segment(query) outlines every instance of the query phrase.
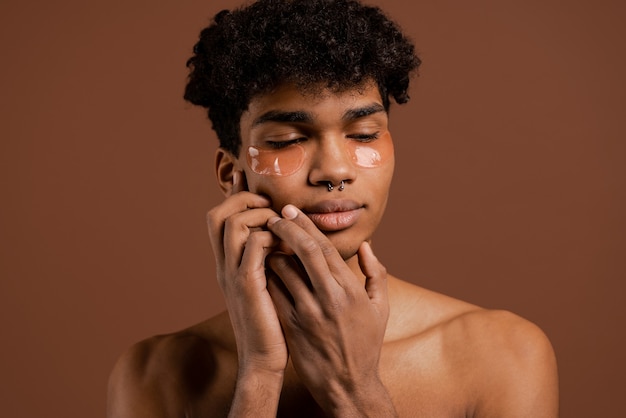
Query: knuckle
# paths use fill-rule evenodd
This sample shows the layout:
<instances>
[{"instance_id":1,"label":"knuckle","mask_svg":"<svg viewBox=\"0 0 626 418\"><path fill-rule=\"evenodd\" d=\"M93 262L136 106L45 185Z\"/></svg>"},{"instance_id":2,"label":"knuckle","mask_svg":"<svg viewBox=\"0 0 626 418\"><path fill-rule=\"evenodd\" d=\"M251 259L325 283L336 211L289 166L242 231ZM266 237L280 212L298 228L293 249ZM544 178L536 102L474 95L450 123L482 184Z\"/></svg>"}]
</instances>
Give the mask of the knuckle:
<instances>
[{"instance_id":1,"label":"knuckle","mask_svg":"<svg viewBox=\"0 0 626 418\"><path fill-rule=\"evenodd\" d=\"M269 258L269 263L271 268L276 271L282 271L286 269L291 267L290 262L288 256L282 255L275 255L270 257Z\"/></svg>"},{"instance_id":2,"label":"knuckle","mask_svg":"<svg viewBox=\"0 0 626 418\"><path fill-rule=\"evenodd\" d=\"M206 213L206 218L207 222L212 222L216 215L217 209L218 208L214 207Z\"/></svg>"},{"instance_id":3,"label":"knuckle","mask_svg":"<svg viewBox=\"0 0 626 418\"><path fill-rule=\"evenodd\" d=\"M386 277L387 275L387 270L385 266L379 263L378 264L376 271L377 274L383 277Z\"/></svg>"},{"instance_id":4,"label":"knuckle","mask_svg":"<svg viewBox=\"0 0 626 418\"><path fill-rule=\"evenodd\" d=\"M217 208L213 208L206 213L206 220L208 227L212 230L216 230L221 223L221 218L219 215L219 211Z\"/></svg>"},{"instance_id":5,"label":"knuckle","mask_svg":"<svg viewBox=\"0 0 626 418\"><path fill-rule=\"evenodd\" d=\"M327 316L326 314L321 312L319 307L313 304L307 303L302 303L297 305L297 314L295 318L302 328L310 330L313 329L319 329L324 327L322 319L323 317Z\"/></svg>"},{"instance_id":6,"label":"knuckle","mask_svg":"<svg viewBox=\"0 0 626 418\"><path fill-rule=\"evenodd\" d=\"M241 218L240 214L234 214L227 218L224 223L225 227L225 233L231 234L235 233L236 234L248 234L248 226L241 222Z\"/></svg>"},{"instance_id":7,"label":"knuckle","mask_svg":"<svg viewBox=\"0 0 626 418\"><path fill-rule=\"evenodd\" d=\"M337 318L343 317L347 311L345 304L338 301L329 301L323 306L322 310L323 316L326 320L334 322Z\"/></svg>"},{"instance_id":8,"label":"knuckle","mask_svg":"<svg viewBox=\"0 0 626 418\"><path fill-rule=\"evenodd\" d=\"M262 232L261 231L257 231L255 232L251 232L247 240L246 245L247 246L257 247L261 245L266 241L264 236Z\"/></svg>"},{"instance_id":9,"label":"knuckle","mask_svg":"<svg viewBox=\"0 0 626 418\"><path fill-rule=\"evenodd\" d=\"M327 257L331 255L336 252L336 248L329 242L323 241L319 246L324 257Z\"/></svg>"},{"instance_id":10,"label":"knuckle","mask_svg":"<svg viewBox=\"0 0 626 418\"><path fill-rule=\"evenodd\" d=\"M207 219L210 219L215 217L220 211L220 205L217 205L208 210L206 214Z\"/></svg>"},{"instance_id":11,"label":"knuckle","mask_svg":"<svg viewBox=\"0 0 626 418\"><path fill-rule=\"evenodd\" d=\"M344 301L336 300L338 299L333 299L328 302L324 307L326 313L335 316L344 312L346 307Z\"/></svg>"},{"instance_id":12,"label":"knuckle","mask_svg":"<svg viewBox=\"0 0 626 418\"><path fill-rule=\"evenodd\" d=\"M254 231L250 232L246 243L246 247L252 247L257 248L269 246L272 242L272 238L271 234L267 231Z\"/></svg>"},{"instance_id":13,"label":"knuckle","mask_svg":"<svg viewBox=\"0 0 626 418\"><path fill-rule=\"evenodd\" d=\"M253 267L249 269L240 269L230 282L228 284L235 292L235 294L242 295L247 294L256 290L254 284L258 282L260 271L260 267Z\"/></svg>"},{"instance_id":14,"label":"knuckle","mask_svg":"<svg viewBox=\"0 0 626 418\"><path fill-rule=\"evenodd\" d=\"M316 241L310 237L307 237L300 240L298 245L300 250L304 256L314 256L320 253L320 247Z\"/></svg>"}]
</instances>

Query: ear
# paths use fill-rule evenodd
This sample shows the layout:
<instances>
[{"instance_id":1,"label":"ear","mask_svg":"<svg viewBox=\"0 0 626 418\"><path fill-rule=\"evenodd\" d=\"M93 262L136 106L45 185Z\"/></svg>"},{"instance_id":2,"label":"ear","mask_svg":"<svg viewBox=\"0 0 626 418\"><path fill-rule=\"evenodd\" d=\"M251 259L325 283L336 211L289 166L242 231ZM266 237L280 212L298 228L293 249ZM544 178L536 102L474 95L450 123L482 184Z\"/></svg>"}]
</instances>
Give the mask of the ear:
<instances>
[{"instance_id":1,"label":"ear","mask_svg":"<svg viewBox=\"0 0 626 418\"><path fill-rule=\"evenodd\" d=\"M232 194L233 184L233 176L236 171L241 171L238 167L238 159L230 152L220 147L217 150L215 156L215 167L218 184L224 195L227 197Z\"/></svg>"}]
</instances>

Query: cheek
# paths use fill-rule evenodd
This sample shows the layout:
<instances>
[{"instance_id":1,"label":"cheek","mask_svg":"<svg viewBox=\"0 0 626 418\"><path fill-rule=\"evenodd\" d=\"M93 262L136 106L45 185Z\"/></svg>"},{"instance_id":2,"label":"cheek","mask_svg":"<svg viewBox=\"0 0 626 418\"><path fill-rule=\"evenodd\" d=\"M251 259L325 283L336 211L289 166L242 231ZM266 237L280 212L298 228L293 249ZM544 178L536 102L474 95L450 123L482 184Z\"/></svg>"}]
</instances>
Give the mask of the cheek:
<instances>
[{"instance_id":1,"label":"cheek","mask_svg":"<svg viewBox=\"0 0 626 418\"><path fill-rule=\"evenodd\" d=\"M307 183L306 172L302 167L303 163L297 165L293 165L289 162L281 165L280 157L276 165L280 168L280 175L274 164L277 158L272 158L272 160L264 162L259 160L260 164L255 166L249 162L245 173L248 191L269 197L272 202L272 208L277 211L283 206L288 203L293 203L294 196L298 196L303 191L303 184ZM265 166L265 170L261 170L261 165ZM292 170L287 169L296 166L298 167Z\"/></svg>"},{"instance_id":2,"label":"cheek","mask_svg":"<svg viewBox=\"0 0 626 418\"><path fill-rule=\"evenodd\" d=\"M393 162L394 154L393 142L390 135L387 131L378 139L370 143L362 143L354 141L349 141L346 146L348 154L355 165L364 168L376 168Z\"/></svg>"}]
</instances>

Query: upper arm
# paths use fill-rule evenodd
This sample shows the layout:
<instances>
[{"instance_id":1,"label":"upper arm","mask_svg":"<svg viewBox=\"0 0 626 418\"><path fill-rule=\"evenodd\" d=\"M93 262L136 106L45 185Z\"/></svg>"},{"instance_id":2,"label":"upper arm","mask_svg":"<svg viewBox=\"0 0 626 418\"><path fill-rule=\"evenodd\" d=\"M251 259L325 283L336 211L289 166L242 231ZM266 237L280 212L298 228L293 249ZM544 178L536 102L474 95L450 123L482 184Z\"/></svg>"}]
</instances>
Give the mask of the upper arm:
<instances>
[{"instance_id":1,"label":"upper arm","mask_svg":"<svg viewBox=\"0 0 626 418\"><path fill-rule=\"evenodd\" d=\"M553 418L558 417L558 382L556 361L553 349L547 337L536 325L507 312L497 312L490 314L496 316L494 325L488 329L489 334L485 338L486 343L482 350L481 361L484 365L480 385L481 389L475 415L479 417L512 417Z\"/></svg>"}]
</instances>

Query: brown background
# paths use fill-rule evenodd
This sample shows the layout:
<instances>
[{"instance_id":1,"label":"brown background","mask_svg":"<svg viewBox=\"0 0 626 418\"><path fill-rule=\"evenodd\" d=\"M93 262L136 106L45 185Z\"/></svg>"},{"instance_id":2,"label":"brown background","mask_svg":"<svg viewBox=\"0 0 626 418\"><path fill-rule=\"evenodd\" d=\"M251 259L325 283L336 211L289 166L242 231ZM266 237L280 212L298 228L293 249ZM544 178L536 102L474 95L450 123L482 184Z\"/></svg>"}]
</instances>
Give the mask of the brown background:
<instances>
[{"instance_id":1,"label":"brown background","mask_svg":"<svg viewBox=\"0 0 626 418\"><path fill-rule=\"evenodd\" d=\"M184 64L198 33L211 15L234 1L80 1L76 0L36 1L2 0L0 7L0 162L1 166L0 263L0 415L8 417L103 417L106 379L117 356L136 339L180 329L224 308L212 275L213 265L203 220L205 211L221 200L211 170L215 140L202 111L185 104L181 97L186 75ZM408 106L391 111L398 166L388 213L374 247L392 273L427 287L488 307L509 309L538 323L550 336L559 358L563 417L623 417L626 367L624 355L626 309L624 305L625 193L625 2L616 1L422 1L379 1L405 28L419 48L425 62Z\"/></svg>"}]
</instances>

